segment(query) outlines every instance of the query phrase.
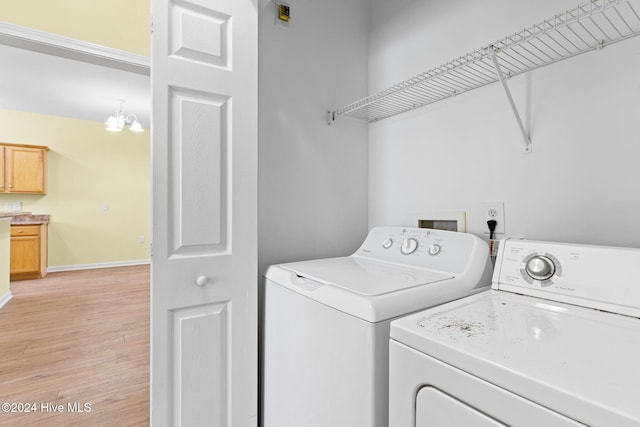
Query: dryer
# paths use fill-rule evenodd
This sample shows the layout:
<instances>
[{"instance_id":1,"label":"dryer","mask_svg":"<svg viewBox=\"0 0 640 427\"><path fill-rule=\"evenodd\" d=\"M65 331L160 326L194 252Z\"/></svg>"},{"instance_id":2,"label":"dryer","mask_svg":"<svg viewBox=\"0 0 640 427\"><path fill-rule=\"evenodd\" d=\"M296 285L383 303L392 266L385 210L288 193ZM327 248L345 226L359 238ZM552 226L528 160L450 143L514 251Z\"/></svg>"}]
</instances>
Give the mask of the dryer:
<instances>
[{"instance_id":1,"label":"dryer","mask_svg":"<svg viewBox=\"0 0 640 427\"><path fill-rule=\"evenodd\" d=\"M266 273L263 348L263 427L383 427L388 425L388 350L390 321L399 316L486 290L490 284L492 269L486 242L474 235L447 231L402 227L379 227L371 230L361 247L351 256L292 263L271 266Z\"/></svg>"},{"instance_id":2,"label":"dryer","mask_svg":"<svg viewBox=\"0 0 640 427\"><path fill-rule=\"evenodd\" d=\"M620 427L640 425L640 315L640 290L639 281L640 249L634 249L506 239L501 244L490 291L407 316L392 323L390 349L390 424L395 427L482 426L587 426Z\"/></svg>"}]
</instances>

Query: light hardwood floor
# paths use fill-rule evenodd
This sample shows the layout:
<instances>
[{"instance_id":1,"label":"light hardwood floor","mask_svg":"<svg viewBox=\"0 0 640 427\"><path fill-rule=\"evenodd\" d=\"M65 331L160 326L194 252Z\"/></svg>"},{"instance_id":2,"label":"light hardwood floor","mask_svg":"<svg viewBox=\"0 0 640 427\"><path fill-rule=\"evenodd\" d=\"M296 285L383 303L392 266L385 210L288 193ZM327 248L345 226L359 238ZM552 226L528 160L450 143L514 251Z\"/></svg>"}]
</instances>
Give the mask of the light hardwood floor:
<instances>
[{"instance_id":1,"label":"light hardwood floor","mask_svg":"<svg viewBox=\"0 0 640 427\"><path fill-rule=\"evenodd\" d=\"M0 426L145 426L149 424L149 342L150 282L149 265L51 273L43 279L11 282L13 297L0 311L0 402L35 405L35 412L21 414L0 412ZM85 402L90 405L90 412L69 412L69 405L78 404L83 410ZM52 412L58 405L62 405L63 412Z\"/></svg>"}]
</instances>

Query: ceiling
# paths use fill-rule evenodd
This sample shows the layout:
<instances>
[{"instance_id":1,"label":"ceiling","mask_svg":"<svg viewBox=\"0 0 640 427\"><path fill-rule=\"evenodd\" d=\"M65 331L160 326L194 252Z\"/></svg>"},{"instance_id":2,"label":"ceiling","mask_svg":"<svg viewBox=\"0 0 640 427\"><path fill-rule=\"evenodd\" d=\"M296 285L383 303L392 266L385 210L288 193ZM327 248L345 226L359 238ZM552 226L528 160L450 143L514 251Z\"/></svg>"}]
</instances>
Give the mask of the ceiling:
<instances>
[{"instance_id":1,"label":"ceiling","mask_svg":"<svg viewBox=\"0 0 640 427\"><path fill-rule=\"evenodd\" d=\"M134 114L145 128L150 127L150 80L149 76L113 68L4 45L0 45L0 108L8 109L103 122L118 106L117 99L124 99L123 113Z\"/></svg>"}]
</instances>

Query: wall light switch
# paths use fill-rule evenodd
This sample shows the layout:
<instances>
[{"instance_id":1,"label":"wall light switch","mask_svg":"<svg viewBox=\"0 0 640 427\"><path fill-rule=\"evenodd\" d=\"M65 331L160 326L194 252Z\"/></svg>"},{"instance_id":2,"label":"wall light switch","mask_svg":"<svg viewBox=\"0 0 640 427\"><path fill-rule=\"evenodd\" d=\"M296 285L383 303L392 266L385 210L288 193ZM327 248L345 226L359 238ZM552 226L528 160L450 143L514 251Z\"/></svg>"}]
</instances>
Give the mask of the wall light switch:
<instances>
[{"instance_id":1,"label":"wall light switch","mask_svg":"<svg viewBox=\"0 0 640 427\"><path fill-rule=\"evenodd\" d=\"M102 210L105 212L109 211L110 208L108 203L106 203L102 205Z\"/></svg>"}]
</instances>

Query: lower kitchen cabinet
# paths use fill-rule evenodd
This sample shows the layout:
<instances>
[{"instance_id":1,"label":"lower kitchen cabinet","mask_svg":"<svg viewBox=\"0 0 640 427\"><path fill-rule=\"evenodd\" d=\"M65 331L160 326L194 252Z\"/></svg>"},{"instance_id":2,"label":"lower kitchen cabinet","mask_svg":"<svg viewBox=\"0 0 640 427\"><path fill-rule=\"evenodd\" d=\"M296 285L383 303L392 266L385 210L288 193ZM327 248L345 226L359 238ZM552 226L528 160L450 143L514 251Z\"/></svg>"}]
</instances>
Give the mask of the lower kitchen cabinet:
<instances>
[{"instance_id":1,"label":"lower kitchen cabinet","mask_svg":"<svg viewBox=\"0 0 640 427\"><path fill-rule=\"evenodd\" d=\"M10 252L10 281L18 280L42 278L46 275L48 262L48 241L47 243L48 229L47 224L37 224L33 225L11 225Z\"/></svg>"}]
</instances>

